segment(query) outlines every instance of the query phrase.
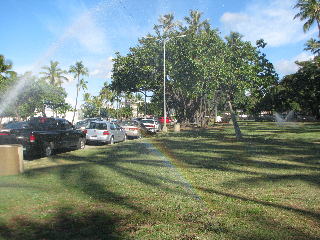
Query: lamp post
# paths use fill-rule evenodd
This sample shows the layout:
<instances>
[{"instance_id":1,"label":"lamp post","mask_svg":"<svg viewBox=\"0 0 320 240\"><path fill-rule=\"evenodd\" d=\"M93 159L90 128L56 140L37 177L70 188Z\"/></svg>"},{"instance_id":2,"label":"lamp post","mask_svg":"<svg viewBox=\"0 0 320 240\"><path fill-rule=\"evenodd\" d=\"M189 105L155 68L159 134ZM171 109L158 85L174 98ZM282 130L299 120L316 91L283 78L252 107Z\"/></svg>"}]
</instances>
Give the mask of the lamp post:
<instances>
[{"instance_id":1,"label":"lamp post","mask_svg":"<svg viewBox=\"0 0 320 240\"><path fill-rule=\"evenodd\" d=\"M167 132L166 117L167 117L166 112L166 95L165 97L166 91L166 66L165 62L166 58L166 42L167 42L173 38L178 37L184 37L187 35L177 35L179 36L174 36L167 39L163 39L163 52L164 57L163 62L164 62L163 81L163 88L164 94L163 98L164 104L164 125L162 130L163 132ZM160 41L161 41L161 39L153 37L142 37L145 38L154 38Z\"/></svg>"}]
</instances>

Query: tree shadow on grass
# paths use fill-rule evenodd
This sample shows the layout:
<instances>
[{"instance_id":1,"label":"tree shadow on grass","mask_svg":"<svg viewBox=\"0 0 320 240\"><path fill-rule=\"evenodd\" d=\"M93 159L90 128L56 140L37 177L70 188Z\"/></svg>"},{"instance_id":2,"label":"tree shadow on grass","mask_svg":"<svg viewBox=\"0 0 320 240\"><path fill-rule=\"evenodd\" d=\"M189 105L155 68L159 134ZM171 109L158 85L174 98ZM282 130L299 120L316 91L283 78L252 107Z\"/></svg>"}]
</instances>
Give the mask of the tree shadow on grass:
<instances>
[{"instance_id":1,"label":"tree shadow on grass","mask_svg":"<svg viewBox=\"0 0 320 240\"><path fill-rule=\"evenodd\" d=\"M317 210L310 210L306 207L297 208L279 203L271 203L262 200L264 196L259 196L259 193L265 194L264 188L268 187L271 189L275 187L281 187L281 184L289 184L300 181L309 185L312 189L320 187L320 158L319 143L296 137L293 139L283 139L281 135L289 132L291 134L305 134L318 132L320 127L316 125L309 129L305 130L301 128L287 129L265 129L262 125L251 127L251 131L256 130L260 132L255 135L246 135L244 141L238 142L235 138L234 133L221 127L215 129L192 131L185 131L178 133L164 135L153 140L163 151L167 151L174 160L184 168L216 170L217 176L224 176L226 180L216 180L216 184L208 183L213 188L207 188L203 187L206 183L199 183L196 188L204 192L211 194L215 194L245 201L251 201L261 205L268 206L287 211L295 211L299 216L303 214L310 219L314 219L315 224L319 224L320 214ZM242 194L246 194L246 188L250 194L252 189L257 189L256 198L252 199L234 193L243 190ZM292 228L292 233L297 235L297 239L304 238L313 239L313 236L304 235L296 229ZM258 221L262 221L262 216L257 216ZM215 178L215 174L210 175L209 172L204 172ZM270 135L275 134L275 137L269 139ZM301 202L305 196L301 196ZM226 172L220 175L219 172ZM280 139L276 137L280 135ZM299 204L299 202L291 204Z\"/></svg>"},{"instance_id":2,"label":"tree shadow on grass","mask_svg":"<svg viewBox=\"0 0 320 240\"><path fill-rule=\"evenodd\" d=\"M74 163L59 166L39 168L26 172L26 178L32 178L51 172L59 176L66 189L81 192L101 203L109 202L143 214L145 210L143 204L134 203L129 197L113 191L104 183L100 181L102 175L96 172L95 167L108 168L120 175L156 189L163 193L168 192L186 196L190 196L189 192L169 187L165 183L183 186L178 180L170 179L155 173L148 173L138 168L129 168L122 164L129 163L143 167L150 167L159 168L165 166L161 161L139 158L135 156L139 154L148 154L149 152L145 145L132 142L122 145L106 146L89 156L78 155L76 151L53 156L49 159L56 163L62 160ZM272 169L288 169L297 170L307 168L311 170L319 170L317 163L317 157L303 155L310 165L304 166L293 165L287 162L274 163L274 162L252 160L252 158L262 158L266 156L286 156L288 150L275 139L265 140L258 138L248 144L248 142L236 143L232 141L233 134L228 133L218 130L210 131L188 131L176 134L182 138L192 138L192 145L175 138L156 138L155 141L164 146L174 146L180 152L173 156L195 168L217 169L221 171L239 172L260 175L240 166L245 166ZM34 221L27 219L12 219L12 225L0 223L0 230L4 238L10 239L14 238L18 239L120 239L119 225L126 221L125 216L116 213L97 210L81 210L63 206L58 208L50 220ZM298 179L302 178L318 186L320 182L312 178L307 178L307 176L297 175ZM304 160L297 155L302 151L289 148L297 158L290 161L298 162ZM220 157L210 156L210 151L220 152ZM309 149L310 145L304 145L303 152ZM268 175L276 180L281 176ZM214 194L229 194L222 192L210 192ZM268 179L261 179L257 176L258 181L265 181ZM212 189L201 189L205 191L215 191ZM217 139L224 142L211 142ZM274 207L283 208L275 203ZM254 180L254 176L245 181ZM285 210L299 211L290 208ZM308 212L299 212L308 215ZM123 234L121 239L126 238ZM240 196L229 196L235 198ZM174 148L169 150L174 152ZM239 154L236 158L234 154ZM201 155L207 153L208 155Z\"/></svg>"},{"instance_id":3,"label":"tree shadow on grass","mask_svg":"<svg viewBox=\"0 0 320 240\"><path fill-rule=\"evenodd\" d=\"M231 211L232 211L231 215L237 215L240 221L245 218L254 226L250 226L250 231L235 232L234 238L239 239L288 239L289 235L291 239L307 239L313 240L320 239L315 232L306 232L301 229L290 226L288 223L283 223L276 220L277 217L275 216L263 214L263 210L260 208L243 208L242 204L239 204L238 207L233 205ZM276 208L291 212L295 212L299 215L305 215L311 221L311 219L315 219L315 225L320 218L320 213L316 213L311 211L306 210L274 203L241 196L234 194L227 193L222 191L218 191L213 189L199 187L201 188L198 189L207 193L225 197L228 198L239 200L245 205L246 201L247 202L260 205L267 207ZM256 231L252 231L252 229L259 229Z\"/></svg>"},{"instance_id":4,"label":"tree shadow on grass","mask_svg":"<svg viewBox=\"0 0 320 240\"><path fill-rule=\"evenodd\" d=\"M107 212L104 210L83 210L75 209L70 206L63 206L56 208L50 219L40 221L28 218L25 216L17 216L13 219L9 219L9 223L5 224L0 222L0 236L4 239L124 239L125 236L120 232L115 232L115 225L119 224L122 217L117 216L114 212Z\"/></svg>"},{"instance_id":5,"label":"tree shadow on grass","mask_svg":"<svg viewBox=\"0 0 320 240\"><path fill-rule=\"evenodd\" d=\"M128 142L125 144L118 144L111 146L105 146L94 151L90 154L78 154L82 150L55 155L45 159L54 164L27 170L24 174L24 178L28 179L47 178L46 176L54 175L58 176L58 181L63 187L58 187L64 192L64 188L69 192L80 193L84 198L93 199L94 204L111 205L123 209L143 217L144 221L148 221L151 211L147 209L154 207L146 205L138 198L138 200L123 191L116 191L115 186L108 181L116 181L105 175L108 172L116 173L119 177L139 182L142 185L146 186L150 192L151 198L154 190L162 194L173 194L178 196L193 197L192 192L185 188L184 183L174 178L168 178L162 175L160 171L149 172L141 169L153 168L157 169L166 167L165 163L158 159L148 159L150 152L144 144L137 144L133 142ZM16 238L17 239L116 239L121 233L122 224L130 222L130 218L122 214L117 215L113 210L105 211L90 211L77 209L79 204L73 207L65 207L65 204L61 203L63 206L57 208L56 213L47 221L43 219L37 220L32 220L25 216L18 215L15 219L9 220L13 224L0 222L0 229L3 234L2 237L8 239ZM134 231L133 227L124 226L128 230L124 234L121 239L126 238L125 234L130 234L130 231ZM150 221L158 221L156 216L152 216ZM56 189L50 190L50 183L47 190L48 194ZM135 165L135 168L128 167L128 164ZM137 153L143 156L136 158ZM125 190L126 186L118 186ZM53 196L52 198L61 201ZM37 185L42 186L38 182ZM95 223L95 218L98 218Z\"/></svg>"},{"instance_id":6,"label":"tree shadow on grass","mask_svg":"<svg viewBox=\"0 0 320 240\"><path fill-rule=\"evenodd\" d=\"M301 139L268 139L263 136L259 136L248 138L241 142L237 142L233 133L225 132L220 129L212 129L214 130L190 131L185 131L181 133L175 134L168 138L165 137L154 139L154 141L163 147L163 152L167 146L173 155L189 165L195 167L213 169L219 168L232 171L229 165L245 166L270 169L307 170L320 171L320 152L318 143L308 142ZM268 160L272 157L273 161ZM175 148L170 147L175 145Z\"/></svg>"}]
</instances>

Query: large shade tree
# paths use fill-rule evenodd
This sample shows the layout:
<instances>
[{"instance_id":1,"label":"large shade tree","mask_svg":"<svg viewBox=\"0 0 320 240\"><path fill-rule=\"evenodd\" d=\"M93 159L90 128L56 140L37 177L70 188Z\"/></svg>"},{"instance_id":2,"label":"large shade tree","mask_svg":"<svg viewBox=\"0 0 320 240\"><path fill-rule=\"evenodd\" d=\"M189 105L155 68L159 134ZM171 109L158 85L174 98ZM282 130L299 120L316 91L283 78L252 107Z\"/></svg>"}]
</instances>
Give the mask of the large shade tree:
<instances>
[{"instance_id":1,"label":"large shade tree","mask_svg":"<svg viewBox=\"0 0 320 240\"><path fill-rule=\"evenodd\" d=\"M265 79L260 79L257 74L262 71L262 70L259 64L259 59L258 55L257 48L253 47L250 42L242 41L242 35L236 32L231 32L230 35L225 37L226 43L222 53L223 64L218 67L219 74L212 75L217 77L218 86L217 87L225 93L227 101L233 122L237 139L242 139L242 135L239 127L236 120L233 110L232 103L235 93L249 89L255 84L260 86Z\"/></svg>"},{"instance_id":2,"label":"large shade tree","mask_svg":"<svg viewBox=\"0 0 320 240\"><path fill-rule=\"evenodd\" d=\"M268 63L257 47L252 46L250 42L242 41L240 33L232 33L226 39L222 39L216 29L211 30L206 23L207 27L201 31L194 32L194 26L180 27L180 31L163 26L162 35L159 26L155 27L156 33L156 37L149 34L147 38L139 40L140 45L130 48L130 53L125 56L121 56L119 52L114 60L112 88L125 92L130 91L135 92L143 86L154 92L154 96L161 101L161 87L163 79L163 61L164 57L162 53L163 43L159 41L167 40L166 49L166 70L165 74L166 90L166 96L168 105L176 110L179 122L191 121L199 107L203 104L200 103L209 96L214 96L214 91L218 90L226 96L229 102L230 109L232 112L232 102L236 93L243 93L247 90L255 89L257 91L265 90L269 86L273 84L274 80L271 74L267 74L267 67L272 70L273 66ZM241 140L242 136L234 120L237 138ZM176 36L187 35L183 39ZM195 25L199 25L199 18ZM262 41L259 45L264 45Z\"/></svg>"},{"instance_id":3,"label":"large shade tree","mask_svg":"<svg viewBox=\"0 0 320 240\"><path fill-rule=\"evenodd\" d=\"M316 118L316 119L320 119L320 71L318 65L313 61L306 61L302 62L295 62L299 65L299 70L294 74L288 75L284 77L281 81L279 86L281 90L278 94L279 98L283 99L283 103L286 103L286 105L282 105L282 110L296 110L303 113Z\"/></svg>"},{"instance_id":4,"label":"large shade tree","mask_svg":"<svg viewBox=\"0 0 320 240\"><path fill-rule=\"evenodd\" d=\"M12 81L10 85L8 85L8 92L15 88L15 83L22 78L28 80L23 81L22 85L23 91L19 91L16 95L13 95L5 113L6 116L14 117L19 121L28 117L31 117L38 113L42 113L42 116L46 116L45 109L50 108L57 114L63 114L71 107L65 102L65 98L67 95L64 89L60 87L52 85L47 82L43 79L39 79L30 72L26 72L25 74L14 79Z\"/></svg>"}]
</instances>

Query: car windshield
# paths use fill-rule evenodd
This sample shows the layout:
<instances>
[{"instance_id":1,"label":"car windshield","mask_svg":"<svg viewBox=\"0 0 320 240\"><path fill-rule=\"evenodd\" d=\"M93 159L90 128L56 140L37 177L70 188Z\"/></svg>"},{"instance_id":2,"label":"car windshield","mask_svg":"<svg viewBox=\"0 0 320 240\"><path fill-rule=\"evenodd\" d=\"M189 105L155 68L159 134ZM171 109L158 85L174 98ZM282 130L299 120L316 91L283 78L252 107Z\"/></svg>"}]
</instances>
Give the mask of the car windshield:
<instances>
[{"instance_id":1,"label":"car windshield","mask_svg":"<svg viewBox=\"0 0 320 240\"><path fill-rule=\"evenodd\" d=\"M87 125L87 122L85 121L80 121L76 123L76 126L82 126Z\"/></svg>"},{"instance_id":2,"label":"car windshield","mask_svg":"<svg viewBox=\"0 0 320 240\"><path fill-rule=\"evenodd\" d=\"M106 123L90 122L89 127L88 125L87 129L92 129L105 130L107 129L107 125Z\"/></svg>"},{"instance_id":3,"label":"car windshield","mask_svg":"<svg viewBox=\"0 0 320 240\"><path fill-rule=\"evenodd\" d=\"M138 122L134 121L124 121L120 124L123 126L138 126L139 125Z\"/></svg>"},{"instance_id":4,"label":"car windshield","mask_svg":"<svg viewBox=\"0 0 320 240\"><path fill-rule=\"evenodd\" d=\"M143 120L140 122L147 123L152 123L153 125L154 121L155 120Z\"/></svg>"},{"instance_id":5,"label":"car windshield","mask_svg":"<svg viewBox=\"0 0 320 240\"><path fill-rule=\"evenodd\" d=\"M32 128L36 130L42 130L53 129L57 129L57 122L54 118L36 117L31 119L30 119L27 126L28 128Z\"/></svg>"},{"instance_id":6,"label":"car windshield","mask_svg":"<svg viewBox=\"0 0 320 240\"><path fill-rule=\"evenodd\" d=\"M5 129L13 129L24 128L28 125L27 124L26 122L15 122L17 123L13 123L6 126Z\"/></svg>"}]
</instances>

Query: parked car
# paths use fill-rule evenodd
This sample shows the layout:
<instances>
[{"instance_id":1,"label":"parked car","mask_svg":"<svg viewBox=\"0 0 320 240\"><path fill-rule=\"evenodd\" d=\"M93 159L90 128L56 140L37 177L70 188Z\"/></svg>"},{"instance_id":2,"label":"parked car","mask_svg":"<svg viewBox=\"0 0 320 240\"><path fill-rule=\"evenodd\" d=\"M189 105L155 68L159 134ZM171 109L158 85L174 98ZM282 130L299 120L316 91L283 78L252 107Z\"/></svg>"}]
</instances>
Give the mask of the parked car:
<instances>
[{"instance_id":1,"label":"parked car","mask_svg":"<svg viewBox=\"0 0 320 240\"><path fill-rule=\"evenodd\" d=\"M19 122L15 120L14 121L10 121L6 123L1 124L3 128L7 126L8 125Z\"/></svg>"},{"instance_id":2,"label":"parked car","mask_svg":"<svg viewBox=\"0 0 320 240\"><path fill-rule=\"evenodd\" d=\"M166 117L166 123L170 123L174 121L169 117ZM160 123L164 123L164 117L160 117L159 120Z\"/></svg>"},{"instance_id":3,"label":"parked car","mask_svg":"<svg viewBox=\"0 0 320 240\"><path fill-rule=\"evenodd\" d=\"M140 122L142 119L145 119L140 117L138 118L132 119L138 121Z\"/></svg>"},{"instance_id":4,"label":"parked car","mask_svg":"<svg viewBox=\"0 0 320 240\"><path fill-rule=\"evenodd\" d=\"M158 121L157 120L147 119L143 119L140 121L142 122L149 132L156 133L158 131L160 131L160 125Z\"/></svg>"},{"instance_id":5,"label":"parked car","mask_svg":"<svg viewBox=\"0 0 320 240\"><path fill-rule=\"evenodd\" d=\"M88 124L93 121L101 121L101 119L95 118L87 118L83 120L86 121Z\"/></svg>"},{"instance_id":6,"label":"parked car","mask_svg":"<svg viewBox=\"0 0 320 240\"><path fill-rule=\"evenodd\" d=\"M11 135L10 133L11 129L23 129L27 127L28 123L26 122L15 122L7 125L2 129L0 129L0 144L11 144L12 142Z\"/></svg>"},{"instance_id":7,"label":"parked car","mask_svg":"<svg viewBox=\"0 0 320 240\"><path fill-rule=\"evenodd\" d=\"M106 143L113 144L116 142L126 141L127 137L125 130L120 127L117 123L113 123L105 121L93 121L88 124L88 125L84 131L86 134L86 142L89 143Z\"/></svg>"},{"instance_id":8,"label":"parked car","mask_svg":"<svg viewBox=\"0 0 320 240\"><path fill-rule=\"evenodd\" d=\"M266 121L267 122L273 122L275 121L275 117L271 115L258 115L260 116L255 116L255 121L260 122Z\"/></svg>"},{"instance_id":9,"label":"parked car","mask_svg":"<svg viewBox=\"0 0 320 240\"><path fill-rule=\"evenodd\" d=\"M148 130L147 129L144 124L138 121L132 120L128 121L122 121L120 125L126 132L128 137L133 138L140 138L144 135L146 135Z\"/></svg>"},{"instance_id":10,"label":"parked car","mask_svg":"<svg viewBox=\"0 0 320 240\"><path fill-rule=\"evenodd\" d=\"M74 126L70 122L65 119L58 118L34 117L29 120L24 128L14 129L10 129L10 143L15 144L19 144L23 145L23 149L25 154L33 155L50 156L55 149L75 147L78 149L83 149L85 146L85 135L82 131L76 130Z\"/></svg>"},{"instance_id":11,"label":"parked car","mask_svg":"<svg viewBox=\"0 0 320 240\"><path fill-rule=\"evenodd\" d=\"M87 125L88 125L88 121L84 120L80 120L82 121L78 121L75 126L76 129L78 129L82 131L84 131Z\"/></svg>"}]
</instances>

